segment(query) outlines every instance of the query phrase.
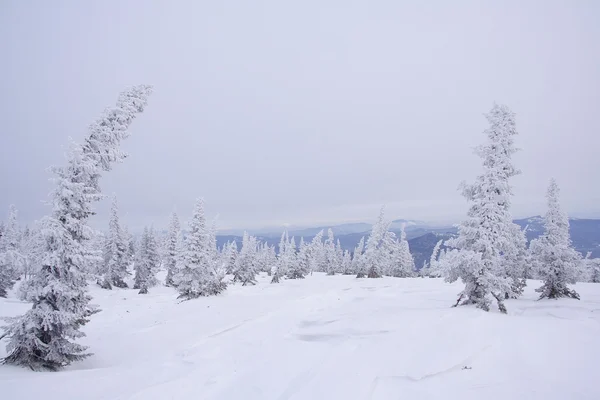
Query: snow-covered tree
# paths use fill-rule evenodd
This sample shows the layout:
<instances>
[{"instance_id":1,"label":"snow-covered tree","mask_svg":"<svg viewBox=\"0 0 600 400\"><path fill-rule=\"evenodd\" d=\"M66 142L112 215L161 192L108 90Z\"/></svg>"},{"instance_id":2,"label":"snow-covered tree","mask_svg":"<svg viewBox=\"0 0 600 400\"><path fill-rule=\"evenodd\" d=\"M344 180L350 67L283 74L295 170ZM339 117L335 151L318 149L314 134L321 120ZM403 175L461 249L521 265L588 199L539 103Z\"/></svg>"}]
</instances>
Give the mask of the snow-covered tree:
<instances>
[{"instance_id":1,"label":"snow-covered tree","mask_svg":"<svg viewBox=\"0 0 600 400\"><path fill-rule=\"evenodd\" d=\"M410 277L414 276L415 272L415 267L414 260L410 251L408 242L406 239L406 235L403 227L402 227L400 240L395 243L395 249L393 253L394 260L393 265L392 276L397 277Z\"/></svg>"},{"instance_id":2,"label":"snow-covered tree","mask_svg":"<svg viewBox=\"0 0 600 400\"><path fill-rule=\"evenodd\" d=\"M341 245L340 239L338 238L336 242L335 251L335 253L336 273L343 273L343 268L342 263L343 261L344 251Z\"/></svg>"},{"instance_id":3,"label":"snow-covered tree","mask_svg":"<svg viewBox=\"0 0 600 400\"><path fill-rule=\"evenodd\" d=\"M106 265L106 270L104 274L104 278L101 286L106 289L110 289L114 286L121 288L127 288L128 286L124 280L129 274L128 269L129 264L128 249L128 243L123 231L119 223L117 198L114 196L110 212L109 229L105 247L106 251L105 257Z\"/></svg>"},{"instance_id":4,"label":"snow-covered tree","mask_svg":"<svg viewBox=\"0 0 600 400\"><path fill-rule=\"evenodd\" d=\"M24 277L24 281L29 283L37 273L42 261L44 245L44 238L40 230L39 224L37 222L33 228L29 230L28 234L24 235L22 242L22 253L25 257ZM23 284L21 284L20 291Z\"/></svg>"},{"instance_id":5,"label":"snow-covered tree","mask_svg":"<svg viewBox=\"0 0 600 400\"><path fill-rule=\"evenodd\" d=\"M385 217L385 207L382 207L377 221L373 226L370 234L367 240L364 254L365 270L366 268L368 278L378 278L382 276L382 266L386 264L389 258L386 254L387 250L387 246L385 246L385 240L390 224L390 223ZM361 277L359 272L356 278Z\"/></svg>"},{"instance_id":6,"label":"snow-covered tree","mask_svg":"<svg viewBox=\"0 0 600 400\"><path fill-rule=\"evenodd\" d=\"M592 259L589 252L584 261L585 268L587 269L587 273L588 281L592 283L600 283L600 258L596 258Z\"/></svg>"},{"instance_id":7,"label":"snow-covered tree","mask_svg":"<svg viewBox=\"0 0 600 400\"><path fill-rule=\"evenodd\" d=\"M326 261L325 267L327 275L334 275L339 269L338 260L335 243L333 231L331 228L329 228L327 238L325 241L324 245L325 263Z\"/></svg>"},{"instance_id":8,"label":"snow-covered tree","mask_svg":"<svg viewBox=\"0 0 600 400\"><path fill-rule=\"evenodd\" d=\"M322 271L323 267L326 263L325 249L323 245L323 237L324 233L322 229L314 236L310 244L308 249L310 262L310 272L318 271Z\"/></svg>"},{"instance_id":9,"label":"snow-covered tree","mask_svg":"<svg viewBox=\"0 0 600 400\"><path fill-rule=\"evenodd\" d=\"M130 232L126 226L123 229L125 239L126 237L127 245L127 260L129 267L135 261L136 251L136 242L135 238L131 232Z\"/></svg>"},{"instance_id":10,"label":"snow-covered tree","mask_svg":"<svg viewBox=\"0 0 600 400\"><path fill-rule=\"evenodd\" d=\"M33 280L33 307L24 316L10 319L10 325L5 328L5 335L9 340L6 357L4 363L24 366L34 369L46 369L55 370L88 356L85 347L72 341L85 335L80 329L97 309L89 304L91 298L87 293L87 284L85 272L86 241L90 238L91 229L87 225L88 217L93 214L92 204L101 198L99 183L102 172L110 170L113 163L122 160L125 156L119 149L120 142L128 136L128 128L138 113L142 113L151 90L150 86L137 86L121 94L115 108L107 109L101 118L90 126L90 133L82 145L73 145L69 155L67 166L53 169L56 176L56 188L52 195L53 209L51 215L42 221L42 231L45 240L41 265Z\"/></svg>"},{"instance_id":11,"label":"snow-covered tree","mask_svg":"<svg viewBox=\"0 0 600 400\"><path fill-rule=\"evenodd\" d=\"M148 290L147 282L149 281L151 273L151 269L148 250L149 244L149 230L145 226L138 247L138 251L134 265L135 274L134 277L134 289L138 289L140 294L147 294Z\"/></svg>"},{"instance_id":12,"label":"snow-covered tree","mask_svg":"<svg viewBox=\"0 0 600 400\"><path fill-rule=\"evenodd\" d=\"M486 116L490 125L484 133L487 137L487 143L477 148L477 153L483 160L484 172L470 185L463 184L463 196L472 204L467 214L468 218L460 225L458 237L447 240L446 245L455 249L446 259L445 277L448 282L452 282L460 278L465 283L465 288L459 295L457 304L474 304L479 308L488 311L494 297L500 310L506 312L503 300L506 293L511 293L511 280L506 275L503 263L503 254L512 252L513 240L512 217L510 213L510 199L513 193L508 180L520 172L512 165L511 158L517 150L514 145L514 137L517 133L513 112L505 106L495 104L490 112Z\"/></svg>"},{"instance_id":13,"label":"snow-covered tree","mask_svg":"<svg viewBox=\"0 0 600 400\"><path fill-rule=\"evenodd\" d=\"M351 275L354 273L354 269L352 267L352 259L349 251L345 250L342 255L341 270L342 274L347 275Z\"/></svg>"},{"instance_id":14,"label":"snow-covered tree","mask_svg":"<svg viewBox=\"0 0 600 400\"><path fill-rule=\"evenodd\" d=\"M429 260L429 263L425 263L425 264L421 270L421 276L432 277L439 277L440 275L438 263L438 257L440 253L441 247L443 243L443 240L439 240L435 245Z\"/></svg>"},{"instance_id":15,"label":"snow-covered tree","mask_svg":"<svg viewBox=\"0 0 600 400\"><path fill-rule=\"evenodd\" d=\"M210 233L206 226L206 221L204 211L204 203L202 199L198 199L195 205L192 219L189 225L189 232L185 239L186 247L177 273L174 279L176 285L180 293L180 298L191 299L203 296L215 295L220 293L226 289L226 283L223 281L224 275L216 266L217 261L214 257L214 249L211 248L212 242Z\"/></svg>"},{"instance_id":16,"label":"snow-covered tree","mask_svg":"<svg viewBox=\"0 0 600 400\"><path fill-rule=\"evenodd\" d=\"M8 290L12 288L16 280L23 271L26 264L26 258L21 251L20 234L17 219L17 210L15 206L11 204L10 208L8 222L4 229L3 235L0 239L0 297L6 297Z\"/></svg>"},{"instance_id":17,"label":"snow-covered tree","mask_svg":"<svg viewBox=\"0 0 600 400\"><path fill-rule=\"evenodd\" d=\"M226 269L226 273L231 274L235 271L238 253L237 242L236 244L235 240L228 243L224 246L223 253L224 262Z\"/></svg>"},{"instance_id":18,"label":"snow-covered tree","mask_svg":"<svg viewBox=\"0 0 600 400\"><path fill-rule=\"evenodd\" d=\"M282 233L278 249L277 262L273 274L272 278L271 283L279 283L281 277L285 275L287 272L288 261L286 257L287 257L286 248L288 244L288 235L287 230Z\"/></svg>"},{"instance_id":19,"label":"snow-covered tree","mask_svg":"<svg viewBox=\"0 0 600 400\"><path fill-rule=\"evenodd\" d=\"M303 279L308 274L310 266L310 260L309 245L305 243L303 238L301 238L297 255L295 262L291 263L290 267L287 272L287 277L290 279Z\"/></svg>"},{"instance_id":20,"label":"snow-covered tree","mask_svg":"<svg viewBox=\"0 0 600 400\"><path fill-rule=\"evenodd\" d=\"M352 258L352 265L353 273L357 273L357 278L362 278L366 275L366 271L363 253L365 245L365 239L363 235L360 240L355 249Z\"/></svg>"},{"instance_id":21,"label":"snow-covered tree","mask_svg":"<svg viewBox=\"0 0 600 400\"><path fill-rule=\"evenodd\" d=\"M548 209L544 220L545 232L541 237L532 241L530 247L532 255L537 271L538 277L544 282L542 287L535 290L541 294L539 298L553 298L568 297L579 299L579 294L574 290L569 288L568 284L575 284L580 274L581 255L572 248L569 230L569 223L567 215L561 209L559 198L560 191L556 181L552 178L547 193Z\"/></svg>"},{"instance_id":22,"label":"snow-covered tree","mask_svg":"<svg viewBox=\"0 0 600 400\"><path fill-rule=\"evenodd\" d=\"M287 276L289 272L293 268L296 261L296 247L294 238L289 239L287 231L284 231L280 240L278 257L277 264L275 270L273 274L272 283L278 283L281 277Z\"/></svg>"},{"instance_id":23,"label":"snow-covered tree","mask_svg":"<svg viewBox=\"0 0 600 400\"><path fill-rule=\"evenodd\" d=\"M273 269L276 268L278 262L277 255L275 248L275 246L270 246L265 244L264 251L264 255L263 255L265 259L264 264L265 262L264 268L267 272L270 277L273 273Z\"/></svg>"},{"instance_id":24,"label":"snow-covered tree","mask_svg":"<svg viewBox=\"0 0 600 400\"><path fill-rule=\"evenodd\" d=\"M252 285L256 284L257 265L257 243L256 238L250 235L246 232L244 232L242 243L242 247L237 257L234 272L234 282L240 282L244 285Z\"/></svg>"},{"instance_id":25,"label":"snow-covered tree","mask_svg":"<svg viewBox=\"0 0 600 400\"><path fill-rule=\"evenodd\" d=\"M503 261L505 273L510 281L510 291L505 294L505 298L517 298L521 296L527 284L526 278L528 268L531 263L531 259L527 245L527 240L525 235L525 231L521 229L519 225L511 222L512 236L512 245L508 246L506 250L503 254Z\"/></svg>"},{"instance_id":26,"label":"snow-covered tree","mask_svg":"<svg viewBox=\"0 0 600 400\"><path fill-rule=\"evenodd\" d=\"M157 284L156 273L160 266L160 259L156 237L153 227L149 229L145 227L141 238L136 261L134 265L135 269L134 285L133 289L139 289L139 294L147 294L149 289Z\"/></svg>"},{"instance_id":27,"label":"snow-covered tree","mask_svg":"<svg viewBox=\"0 0 600 400\"><path fill-rule=\"evenodd\" d=\"M177 266L180 256L179 251L181 248L182 235L181 231L181 227L177 213L173 212L170 220L166 246L165 264L167 271L166 280L165 282L167 286L174 286L174 281L173 279L177 272Z\"/></svg>"}]
</instances>

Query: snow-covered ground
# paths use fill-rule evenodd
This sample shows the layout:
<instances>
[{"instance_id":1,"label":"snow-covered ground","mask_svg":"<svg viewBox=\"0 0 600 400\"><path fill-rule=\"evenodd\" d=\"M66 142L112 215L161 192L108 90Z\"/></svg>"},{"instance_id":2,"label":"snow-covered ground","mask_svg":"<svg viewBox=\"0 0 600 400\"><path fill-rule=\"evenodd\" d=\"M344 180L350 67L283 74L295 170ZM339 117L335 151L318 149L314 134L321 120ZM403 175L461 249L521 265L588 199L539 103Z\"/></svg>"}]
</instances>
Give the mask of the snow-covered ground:
<instances>
[{"instance_id":1,"label":"snow-covered ground","mask_svg":"<svg viewBox=\"0 0 600 400\"><path fill-rule=\"evenodd\" d=\"M133 290L106 291L92 286L93 301L103 309L84 329L88 335L84 341L95 355L60 372L33 372L22 368L0 366L0 398L15 400L40 399L80 400L113 399L149 400L158 399L278 399L461 399L600 399L600 284L576 284L582 300L535 301L534 289L540 283L531 281L523 299L507 301L509 316L468 307L450 308L460 288L459 284L449 285L438 279L356 279L350 276L327 276L316 274L306 279L271 285L265 276L255 287L230 286L224 295L178 303L174 289L159 286L144 296ZM0 316L10 316L25 312L29 305L10 298L0 300ZM0 345L0 357L5 355L4 340Z\"/></svg>"}]
</instances>

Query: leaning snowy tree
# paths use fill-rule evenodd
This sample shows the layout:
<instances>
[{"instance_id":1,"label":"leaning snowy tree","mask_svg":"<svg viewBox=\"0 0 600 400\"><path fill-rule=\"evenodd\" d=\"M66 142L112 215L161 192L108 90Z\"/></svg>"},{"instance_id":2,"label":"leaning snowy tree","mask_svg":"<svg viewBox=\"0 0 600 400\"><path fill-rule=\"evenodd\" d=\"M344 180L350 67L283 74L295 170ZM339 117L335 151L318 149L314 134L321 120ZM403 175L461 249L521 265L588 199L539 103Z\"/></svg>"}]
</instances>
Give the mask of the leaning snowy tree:
<instances>
[{"instance_id":1,"label":"leaning snowy tree","mask_svg":"<svg viewBox=\"0 0 600 400\"><path fill-rule=\"evenodd\" d=\"M579 295L575 290L568 288L567 284L575 284L581 272L581 256L572 246L569 231L569 223L567 215L561 209L559 199L560 192L556 181L552 179L547 192L548 208L544 221L545 233L539 238L532 241L530 247L539 278L544 282L542 287L535 290L541 294L539 299L569 297L579 300Z\"/></svg>"},{"instance_id":2,"label":"leaning snowy tree","mask_svg":"<svg viewBox=\"0 0 600 400\"><path fill-rule=\"evenodd\" d=\"M509 209L512 192L509 179L519 173L512 164L512 156L516 151L513 138L517 133L513 112L505 106L495 104L486 117L490 125L484 133L487 137L487 143L477 148L477 154L483 159L484 173L476 178L475 183L470 185L463 184L463 196L472 204L467 214L468 218L459 226L458 237L447 240L446 245L454 249L445 259L446 266L444 273L447 282L453 282L460 278L465 283L465 288L459 295L456 304L473 304L488 312L494 297L501 312L507 312L504 303L505 293L511 293L511 279L506 276L506 256L518 253L514 249L514 233L512 219Z\"/></svg>"},{"instance_id":3,"label":"leaning snowy tree","mask_svg":"<svg viewBox=\"0 0 600 400\"><path fill-rule=\"evenodd\" d=\"M150 86L140 85L120 94L116 107L107 109L101 117L89 127L90 133L82 145L72 145L66 167L54 168L57 186L52 195L53 213L44 219L42 228L44 239L42 264L34 278L35 295L33 299L33 307L24 316L8 319L10 325L4 328L9 341L7 348L8 355L3 359L3 363L25 366L35 370L43 369L56 370L88 356L87 348L72 341L85 335L80 329L97 309L89 304L91 298L87 293L87 283L84 271L86 247L91 231L87 224L88 219L93 213L92 204L102 198L99 183L102 172L110 170L113 163L124 160L125 156L119 149L120 142L129 135L128 128L136 116L144 110L151 90Z\"/></svg>"},{"instance_id":4,"label":"leaning snowy tree","mask_svg":"<svg viewBox=\"0 0 600 400\"><path fill-rule=\"evenodd\" d=\"M127 288L128 286L124 280L128 274L129 259L128 254L128 243L123 231L119 223L117 199L115 195L111 208L109 226L109 234L107 239L105 251L106 270L104 274L104 280L100 283L101 288L110 289L114 286L121 288Z\"/></svg>"}]
</instances>

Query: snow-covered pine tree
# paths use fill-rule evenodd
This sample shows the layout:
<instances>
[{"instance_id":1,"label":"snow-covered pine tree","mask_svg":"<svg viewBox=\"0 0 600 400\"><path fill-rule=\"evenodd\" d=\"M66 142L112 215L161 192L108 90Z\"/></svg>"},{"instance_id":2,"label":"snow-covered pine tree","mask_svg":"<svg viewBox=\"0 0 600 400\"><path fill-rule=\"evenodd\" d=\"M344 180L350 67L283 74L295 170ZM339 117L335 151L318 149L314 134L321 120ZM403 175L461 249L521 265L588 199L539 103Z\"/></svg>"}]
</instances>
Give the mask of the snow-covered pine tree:
<instances>
[{"instance_id":1,"label":"snow-covered pine tree","mask_svg":"<svg viewBox=\"0 0 600 400\"><path fill-rule=\"evenodd\" d=\"M325 250L323 244L323 239L324 231L320 230L314 237L311 242L309 246L310 269L311 273L315 271L323 272L323 266L326 264L324 260L326 259L325 254Z\"/></svg>"},{"instance_id":2,"label":"snow-covered pine tree","mask_svg":"<svg viewBox=\"0 0 600 400\"><path fill-rule=\"evenodd\" d=\"M234 240L225 245L224 251L224 260L226 267L226 274L233 274L235 271L238 253L237 244Z\"/></svg>"},{"instance_id":3,"label":"snow-covered pine tree","mask_svg":"<svg viewBox=\"0 0 600 400\"><path fill-rule=\"evenodd\" d=\"M373 226L370 234L367 240L364 255L364 260L368 278L380 278L382 275L381 267L387 263L388 257L386 253L387 249L385 245L386 232L388 232L390 222L385 219L385 207L382 207L377 221ZM361 276L358 274L357 278Z\"/></svg>"},{"instance_id":4,"label":"snow-covered pine tree","mask_svg":"<svg viewBox=\"0 0 600 400\"><path fill-rule=\"evenodd\" d=\"M256 261L257 259L257 267L256 265L257 272L266 272L270 277L271 273L271 268L273 264L270 253L270 249L266 242L258 242L258 247Z\"/></svg>"},{"instance_id":5,"label":"snow-covered pine tree","mask_svg":"<svg viewBox=\"0 0 600 400\"><path fill-rule=\"evenodd\" d=\"M592 283L600 283L600 258L595 258L593 259L588 256L585 261L585 262L587 269L588 277L588 281Z\"/></svg>"},{"instance_id":6,"label":"snow-covered pine tree","mask_svg":"<svg viewBox=\"0 0 600 400\"><path fill-rule=\"evenodd\" d=\"M272 278L271 283L279 283L281 277L287 273L287 267L288 263L287 258L286 248L288 245L288 235L287 230L282 233L278 249L277 262L273 274Z\"/></svg>"},{"instance_id":7,"label":"snow-covered pine tree","mask_svg":"<svg viewBox=\"0 0 600 400\"><path fill-rule=\"evenodd\" d=\"M336 266L336 273L343 273L344 269L342 265L343 261L344 251L342 248L341 243L339 237L336 242L335 252Z\"/></svg>"},{"instance_id":8,"label":"snow-covered pine tree","mask_svg":"<svg viewBox=\"0 0 600 400\"><path fill-rule=\"evenodd\" d=\"M138 113L144 110L152 87L143 85L123 92L118 99L117 106L106 110L100 119L90 126L90 133L82 145L72 145L66 168L53 168L56 175L56 188L53 193L53 213L42 221L42 230L45 240L41 265L33 280L33 308L23 316L9 319L10 326L5 327L5 335L9 340L7 348L8 355L3 359L4 363L25 366L35 370L44 369L55 370L88 356L85 347L72 341L85 335L80 329L97 309L89 304L91 298L87 293L87 283L84 271L86 250L86 244L92 230L87 226L87 220L93 213L92 204L101 198L99 183L102 172L110 170L113 163L123 160L125 156L119 149L120 142L129 135L128 128Z\"/></svg>"},{"instance_id":9,"label":"snow-covered pine tree","mask_svg":"<svg viewBox=\"0 0 600 400\"><path fill-rule=\"evenodd\" d=\"M37 270L41 264L41 260L43 245L43 237L38 226L37 222L34 226L24 238L22 244L22 253L25 257L26 266L25 267L24 281L29 281L37 272Z\"/></svg>"},{"instance_id":10,"label":"snow-covered pine tree","mask_svg":"<svg viewBox=\"0 0 600 400\"><path fill-rule=\"evenodd\" d=\"M402 227L401 236L399 240L395 242L395 248L393 254L394 260L393 265L394 267L391 275L395 277L402 277L402 278L414 276L415 272L414 271L415 269L414 260L410 252L408 241L406 239L406 235L404 231L404 227Z\"/></svg>"},{"instance_id":11,"label":"snow-covered pine tree","mask_svg":"<svg viewBox=\"0 0 600 400\"><path fill-rule=\"evenodd\" d=\"M220 276L224 278L226 274L226 269L224 264L222 261L222 257L218 247L217 240L217 220L216 216L213 220L209 229L209 252L213 260L215 266L214 268L215 276ZM255 244L257 240L254 238Z\"/></svg>"},{"instance_id":12,"label":"snow-covered pine tree","mask_svg":"<svg viewBox=\"0 0 600 400\"><path fill-rule=\"evenodd\" d=\"M287 272L287 277L290 279L304 279L309 271L310 258L309 253L309 246L304 241L303 237L301 237L297 255L295 257L295 262L291 263L290 267ZM295 248L295 242L290 248ZM292 243L294 240L292 237Z\"/></svg>"},{"instance_id":13,"label":"snow-covered pine tree","mask_svg":"<svg viewBox=\"0 0 600 400\"><path fill-rule=\"evenodd\" d=\"M269 276L273 275L273 269L276 268L278 262L276 250L274 245L271 246L267 245L265 247L265 268L267 271Z\"/></svg>"},{"instance_id":14,"label":"snow-covered pine tree","mask_svg":"<svg viewBox=\"0 0 600 400\"><path fill-rule=\"evenodd\" d=\"M326 262L325 267L327 275L334 275L338 271L339 267L337 263L338 262L333 231L330 227L328 230L327 239L325 240L324 249L325 258Z\"/></svg>"},{"instance_id":15,"label":"snow-covered pine tree","mask_svg":"<svg viewBox=\"0 0 600 400\"><path fill-rule=\"evenodd\" d=\"M547 193L548 209L544 220L545 232L541 237L532 241L530 247L534 263L537 270L539 279L543 280L543 286L535 290L541 294L539 299L548 298L554 299L562 297L568 297L579 299L579 294L574 290L569 288L568 284L575 284L580 274L581 255L572 248L569 230L569 223L567 215L562 211L559 199L560 191L556 181L552 178Z\"/></svg>"},{"instance_id":16,"label":"snow-covered pine tree","mask_svg":"<svg viewBox=\"0 0 600 400\"><path fill-rule=\"evenodd\" d=\"M366 276L366 272L363 254L365 245L365 239L363 235L360 240L356 247L352 256L352 265L353 273L356 273L357 278L362 278Z\"/></svg>"},{"instance_id":17,"label":"snow-covered pine tree","mask_svg":"<svg viewBox=\"0 0 600 400\"><path fill-rule=\"evenodd\" d=\"M161 264L157 240L154 232L153 225L149 228L145 226L137 248L137 253L135 257L134 268L135 272L134 279L134 284L133 288L139 290L138 294L147 294L149 289L158 283L156 276Z\"/></svg>"},{"instance_id":18,"label":"snow-covered pine tree","mask_svg":"<svg viewBox=\"0 0 600 400\"><path fill-rule=\"evenodd\" d=\"M106 269L101 286L106 289L110 289L114 286L121 288L127 288L128 286L124 280L129 273L127 269L129 265L128 254L128 243L123 231L119 223L117 198L114 195L110 213L109 230L105 248L106 250L105 258L106 262Z\"/></svg>"},{"instance_id":19,"label":"snow-covered pine tree","mask_svg":"<svg viewBox=\"0 0 600 400\"><path fill-rule=\"evenodd\" d=\"M131 266L131 264L135 261L136 251L136 240L134 236L127 228L128 227L124 227L125 236L127 240L127 245L128 249L127 253L128 259L128 265Z\"/></svg>"},{"instance_id":20,"label":"snow-covered pine tree","mask_svg":"<svg viewBox=\"0 0 600 400\"><path fill-rule=\"evenodd\" d=\"M181 227L177 213L173 212L170 220L166 246L165 264L167 271L166 280L165 282L167 286L174 286L174 281L173 279L177 272L177 268L178 260L180 256L179 251L181 247L182 234L181 233Z\"/></svg>"},{"instance_id":21,"label":"snow-covered pine tree","mask_svg":"<svg viewBox=\"0 0 600 400\"><path fill-rule=\"evenodd\" d=\"M439 256L443 240L439 240L434 247L434 248L430 257L429 263L425 262L423 267L421 270L421 276L428 277L439 277L438 256Z\"/></svg>"},{"instance_id":22,"label":"snow-covered pine tree","mask_svg":"<svg viewBox=\"0 0 600 400\"><path fill-rule=\"evenodd\" d=\"M400 239L398 243L400 257L401 261L402 277L411 277L415 275L415 266L414 259L410 251L408 240L407 240L405 231L403 226L401 231L401 235Z\"/></svg>"},{"instance_id":23,"label":"snow-covered pine tree","mask_svg":"<svg viewBox=\"0 0 600 400\"><path fill-rule=\"evenodd\" d=\"M468 218L459 227L458 237L447 240L446 245L455 249L446 258L445 279L450 283L460 278L465 284L464 290L460 293L456 304L473 304L487 312L494 297L501 312L507 312L503 301L506 293L511 293L510 279L506 277L503 264L503 254L508 253L512 254L514 245L512 223L512 217L509 210L512 190L508 180L519 173L512 164L512 156L516 151L513 138L517 133L513 112L505 106L495 104L486 117L491 126L484 132L487 137L487 144L477 147L477 153L483 160L484 173L476 178L475 183L470 185L463 184L463 196L472 204L467 214Z\"/></svg>"},{"instance_id":24,"label":"snow-covered pine tree","mask_svg":"<svg viewBox=\"0 0 600 400\"><path fill-rule=\"evenodd\" d=\"M16 280L22 273L26 264L26 258L21 251L21 247L19 229L17 221L17 210L15 206L11 205L9 211L8 223L6 225L2 236L0 239L0 297L7 297L7 291L13 287Z\"/></svg>"},{"instance_id":25,"label":"snow-covered pine tree","mask_svg":"<svg viewBox=\"0 0 600 400\"><path fill-rule=\"evenodd\" d=\"M507 250L503 254L503 262L506 276L510 279L510 291L504 294L506 299L513 298L517 298L521 296L527 284L526 277L528 268L531 263L531 259L527 245L527 240L525 235L525 231L521 229L519 225L511 222L511 228L513 232L511 237L513 242L511 246L507 246Z\"/></svg>"},{"instance_id":26,"label":"snow-covered pine tree","mask_svg":"<svg viewBox=\"0 0 600 400\"><path fill-rule=\"evenodd\" d=\"M351 275L355 272L354 271L352 267L352 260L349 250L344 250L343 253L341 265L341 270L342 274L347 275Z\"/></svg>"},{"instance_id":27,"label":"snow-covered pine tree","mask_svg":"<svg viewBox=\"0 0 600 400\"><path fill-rule=\"evenodd\" d=\"M292 269L297 262L297 248L295 240L295 237L291 237L293 238L290 238L287 246L286 245L287 259L286 275L287 275L289 270Z\"/></svg>"},{"instance_id":28,"label":"snow-covered pine tree","mask_svg":"<svg viewBox=\"0 0 600 400\"><path fill-rule=\"evenodd\" d=\"M394 276L398 274L397 270L401 267L400 252L399 244L397 240L395 232L386 231L379 250L380 256L380 272L382 276Z\"/></svg>"},{"instance_id":29,"label":"snow-covered pine tree","mask_svg":"<svg viewBox=\"0 0 600 400\"><path fill-rule=\"evenodd\" d=\"M147 294L151 273L151 264L149 251L150 241L150 233L148 228L144 227L138 248L138 252L134 266L135 273L134 280L134 284L133 288L139 290L139 294Z\"/></svg>"},{"instance_id":30,"label":"snow-covered pine tree","mask_svg":"<svg viewBox=\"0 0 600 400\"><path fill-rule=\"evenodd\" d=\"M257 242L255 238L244 231L242 242L242 247L237 257L234 272L234 282L241 282L243 286L250 284L251 285L256 284L256 278L257 270L256 266L257 248Z\"/></svg>"},{"instance_id":31,"label":"snow-covered pine tree","mask_svg":"<svg viewBox=\"0 0 600 400\"><path fill-rule=\"evenodd\" d=\"M155 286L158 282L156 275L161 267L161 260L159 248L159 241L156 233L154 229L153 225L151 225L148 234L148 246L147 248L149 264L149 268L150 274L146 283L148 288Z\"/></svg>"},{"instance_id":32,"label":"snow-covered pine tree","mask_svg":"<svg viewBox=\"0 0 600 400\"><path fill-rule=\"evenodd\" d=\"M211 235L206 226L206 221L204 211L204 200L198 199L195 205L192 219L189 224L189 231L185 239L185 250L177 273L174 278L174 281L180 294L179 298L191 299L203 296L215 295L220 293L226 289L226 284L223 280L224 276L216 267L216 261L212 247L212 242Z\"/></svg>"}]
</instances>

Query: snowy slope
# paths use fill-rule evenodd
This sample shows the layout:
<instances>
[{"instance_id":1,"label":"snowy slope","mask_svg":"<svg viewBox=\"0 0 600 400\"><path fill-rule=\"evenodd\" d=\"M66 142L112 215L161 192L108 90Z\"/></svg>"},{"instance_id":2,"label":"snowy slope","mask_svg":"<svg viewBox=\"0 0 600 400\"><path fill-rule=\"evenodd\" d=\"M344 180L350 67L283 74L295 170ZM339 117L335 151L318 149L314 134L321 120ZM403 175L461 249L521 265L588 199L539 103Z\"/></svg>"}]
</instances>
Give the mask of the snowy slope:
<instances>
[{"instance_id":1,"label":"snowy slope","mask_svg":"<svg viewBox=\"0 0 600 400\"><path fill-rule=\"evenodd\" d=\"M256 287L231 286L224 295L179 303L173 290L165 287L155 288L144 297L131 290L105 291L92 287L95 302L103 309L85 328L88 336L85 340L95 355L58 373L36 373L21 368L0 366L0 386L3 399L87 400L108 399L138 400L171 399L296 399L563 399L600 399L600 387L597 382L600 353L600 284L577 284L582 300L535 301L534 289L540 283L531 281L523 299L507 301L509 316L466 307L454 309L449 307L461 286L446 284L437 279L358 279L348 276L327 276L316 274L302 281L284 281L278 285L270 285L264 276ZM15 315L25 311L29 306L10 298L0 300L0 315ZM0 356L5 355L4 340L0 349Z\"/></svg>"}]
</instances>

